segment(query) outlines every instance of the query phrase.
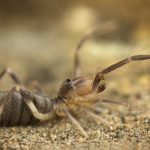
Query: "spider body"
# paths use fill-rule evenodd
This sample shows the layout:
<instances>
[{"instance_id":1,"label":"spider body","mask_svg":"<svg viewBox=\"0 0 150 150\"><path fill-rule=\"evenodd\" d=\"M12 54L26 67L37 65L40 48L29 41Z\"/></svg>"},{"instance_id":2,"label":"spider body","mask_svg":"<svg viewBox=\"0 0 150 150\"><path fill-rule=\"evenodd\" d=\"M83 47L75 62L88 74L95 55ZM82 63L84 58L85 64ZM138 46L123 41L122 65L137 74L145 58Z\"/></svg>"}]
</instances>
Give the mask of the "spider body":
<instances>
[{"instance_id":1,"label":"spider body","mask_svg":"<svg viewBox=\"0 0 150 150\"><path fill-rule=\"evenodd\" d=\"M23 93L19 93L18 91L15 91L11 93L7 91L0 92L0 106L2 106L7 96L9 96L9 99L2 112L0 115L0 125L2 126L6 126L23 125L34 124L40 121L41 118L37 119L33 114L26 101L26 96L30 99L30 103L32 103L36 108L39 113L44 114L48 113L51 114L51 118L49 115L48 119L52 118L56 112L59 116L61 107L66 108L71 110L72 109L76 108L76 106L88 106L89 102L91 102L96 94L91 94L92 90L93 79L85 78L81 77L77 77L72 80L68 79L64 81L60 87L60 89L57 97L53 99L49 99L49 98L41 94L34 91L32 91L22 90ZM13 72L9 68L5 70L9 71L11 76L15 77L16 82L19 80ZM98 86L98 88L97 93L105 89L105 84L104 86L103 84Z\"/></svg>"},{"instance_id":2,"label":"spider body","mask_svg":"<svg viewBox=\"0 0 150 150\"><path fill-rule=\"evenodd\" d=\"M0 92L0 125L7 126L31 124L38 122L40 120L48 120L54 117L54 114L67 116L71 121L82 133L86 137L88 137L86 133L77 121L71 116L70 111L73 111L87 114L94 118L98 119L107 125L113 125L102 118L87 110L85 108L89 107L94 104L99 103L109 103L114 104L123 105L132 109L136 109L128 104L122 102L105 99L96 99L96 95L104 90L105 90L105 84L103 84L104 76L110 72L132 61L140 61L150 59L150 55L138 55L130 56L116 63L111 65L108 67L97 73L94 79L79 76L80 69L79 56L79 50L87 38L95 32L95 29L93 32L89 33L83 38L79 44L76 49L75 58L75 78L71 79L66 79L61 85L57 97L52 99L46 97L43 91L37 82L35 85L39 93L35 92L30 92L24 89L24 87L18 78L13 71L9 68L4 69L0 74L0 80L6 72L8 73L17 85L12 87L13 88L9 91ZM105 28L105 23L104 26Z\"/></svg>"}]
</instances>

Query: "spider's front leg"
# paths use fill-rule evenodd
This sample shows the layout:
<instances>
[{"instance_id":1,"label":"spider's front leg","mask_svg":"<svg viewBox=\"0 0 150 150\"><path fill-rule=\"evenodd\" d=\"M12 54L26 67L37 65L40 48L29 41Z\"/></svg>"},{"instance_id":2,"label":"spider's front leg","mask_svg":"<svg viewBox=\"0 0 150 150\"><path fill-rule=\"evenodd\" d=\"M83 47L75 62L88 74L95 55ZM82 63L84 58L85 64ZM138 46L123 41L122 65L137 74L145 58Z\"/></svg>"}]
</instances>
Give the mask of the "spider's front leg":
<instances>
[{"instance_id":1,"label":"spider's front leg","mask_svg":"<svg viewBox=\"0 0 150 150\"><path fill-rule=\"evenodd\" d=\"M119 68L128 63L132 61L140 61L150 59L150 55L133 55L135 56L130 56L112 65L108 67L97 73L97 74L94 80L92 88L92 92L95 92L97 90L99 83L104 77L104 75L112 71L117 69L118 68Z\"/></svg>"},{"instance_id":2,"label":"spider's front leg","mask_svg":"<svg viewBox=\"0 0 150 150\"><path fill-rule=\"evenodd\" d=\"M96 92L96 91L98 88L98 86L101 80L103 79L104 75L112 71L117 69L117 68L121 67L126 64L132 61L140 61L150 59L150 55L136 55L128 57L127 58L120 61L112 65L97 73L97 74L94 80L92 88L92 93ZM106 99L97 99L99 100L95 100L91 103L93 104L102 102L106 103L110 103L115 104L127 106L128 108L137 110L141 112L142 114L143 112L138 109L134 108L134 107L122 102L115 101Z\"/></svg>"}]
</instances>

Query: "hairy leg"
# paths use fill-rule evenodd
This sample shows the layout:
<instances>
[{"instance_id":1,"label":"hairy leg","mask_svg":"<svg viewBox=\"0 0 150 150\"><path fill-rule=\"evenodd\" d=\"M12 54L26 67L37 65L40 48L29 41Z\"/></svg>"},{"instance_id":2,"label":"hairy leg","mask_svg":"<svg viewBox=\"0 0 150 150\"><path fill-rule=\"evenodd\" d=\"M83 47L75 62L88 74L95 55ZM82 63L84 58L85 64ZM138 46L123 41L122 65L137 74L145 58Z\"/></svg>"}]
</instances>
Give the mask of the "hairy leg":
<instances>
[{"instance_id":1,"label":"hairy leg","mask_svg":"<svg viewBox=\"0 0 150 150\"><path fill-rule=\"evenodd\" d=\"M118 68L119 68L128 63L132 61L140 61L150 59L150 55L133 55L135 56L130 56L125 59L122 60L112 65L97 73L97 74L94 80L92 88L92 92L95 92L97 90L99 83L104 77L104 75L112 71L117 69Z\"/></svg>"},{"instance_id":2,"label":"hairy leg","mask_svg":"<svg viewBox=\"0 0 150 150\"><path fill-rule=\"evenodd\" d=\"M15 73L8 67L9 68L5 68L0 74L0 79L5 75L3 74L8 73L15 83L16 84L21 85L19 86L23 86L21 82Z\"/></svg>"},{"instance_id":3,"label":"hairy leg","mask_svg":"<svg viewBox=\"0 0 150 150\"><path fill-rule=\"evenodd\" d=\"M7 67L9 68L5 68L0 74L0 79L6 74L4 73L8 73L15 83L15 84L19 85L24 88L24 86L21 82L17 76L11 69L12 68ZM44 95L45 94L39 83L37 81L33 81L32 83L35 87L39 93Z\"/></svg>"},{"instance_id":4,"label":"hairy leg","mask_svg":"<svg viewBox=\"0 0 150 150\"><path fill-rule=\"evenodd\" d=\"M77 127L86 138L88 137L88 136L84 130L80 125L71 115L65 108L62 108L63 113L68 117L75 126L77 126Z\"/></svg>"},{"instance_id":5,"label":"hairy leg","mask_svg":"<svg viewBox=\"0 0 150 150\"><path fill-rule=\"evenodd\" d=\"M93 101L92 100L91 104L102 103L102 102L105 103L109 103L121 105L125 106L131 109L139 111L141 113L142 113L144 112L140 110L136 108L135 108L132 106L128 104L121 102L112 100L104 99L97 99Z\"/></svg>"}]
</instances>

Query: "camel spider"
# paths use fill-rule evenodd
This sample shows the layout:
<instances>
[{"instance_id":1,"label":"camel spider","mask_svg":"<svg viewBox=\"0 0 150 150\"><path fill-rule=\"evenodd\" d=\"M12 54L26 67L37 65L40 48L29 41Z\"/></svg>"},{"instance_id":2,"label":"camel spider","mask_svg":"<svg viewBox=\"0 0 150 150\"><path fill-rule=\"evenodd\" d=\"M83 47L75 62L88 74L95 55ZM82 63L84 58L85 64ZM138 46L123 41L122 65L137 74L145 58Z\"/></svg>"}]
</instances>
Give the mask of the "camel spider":
<instances>
[{"instance_id":1,"label":"camel spider","mask_svg":"<svg viewBox=\"0 0 150 150\"><path fill-rule=\"evenodd\" d=\"M91 35L99 30L99 27L93 31L89 32L86 36L85 35L77 47L75 57L75 71L76 77L72 79L67 79L61 84L57 98L51 98L51 99L44 95L44 93L40 86L36 82L36 88L38 89L39 93L32 91L31 92L24 89L22 84L18 78L13 71L9 67L3 70L0 75L0 80L6 72L8 73L17 85L12 87L11 91L6 91L0 92L0 125L5 126L23 125L28 124L33 124L41 120L47 120L51 119L54 115L55 112L58 115L64 115L68 117L71 121L81 132L87 139L88 135L86 133L76 120L71 116L70 111L78 112L82 112L87 114L99 120L108 125L110 125L110 123L106 121L102 118L91 112L85 109L96 103L110 103L127 106L132 109L136 109L135 108L125 103L106 99L95 99L96 94L105 90L105 85L100 83L104 79L104 75L132 61L140 61L150 59L150 55L136 55L128 57L102 70L97 73L95 78L92 79L87 77L80 77L79 75L80 65L78 56L79 54L79 50L83 44ZM100 26L103 31L112 31L113 27L105 23Z\"/></svg>"}]
</instances>

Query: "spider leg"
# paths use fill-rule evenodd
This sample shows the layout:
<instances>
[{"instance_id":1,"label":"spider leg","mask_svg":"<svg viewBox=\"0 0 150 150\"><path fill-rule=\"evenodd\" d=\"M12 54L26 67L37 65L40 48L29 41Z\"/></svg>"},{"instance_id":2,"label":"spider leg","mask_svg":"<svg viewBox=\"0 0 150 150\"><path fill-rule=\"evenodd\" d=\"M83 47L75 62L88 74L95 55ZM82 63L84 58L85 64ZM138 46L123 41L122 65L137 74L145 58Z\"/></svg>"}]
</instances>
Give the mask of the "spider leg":
<instances>
[{"instance_id":1,"label":"spider leg","mask_svg":"<svg viewBox=\"0 0 150 150\"><path fill-rule=\"evenodd\" d=\"M24 88L24 86L21 82L17 76L11 69L11 68L8 67L4 69L0 74L0 79L5 75L3 74L8 73L15 83L15 84L19 85ZM33 81L33 83L32 83L35 87L39 93L44 95L45 94L43 90L37 81Z\"/></svg>"},{"instance_id":2,"label":"spider leg","mask_svg":"<svg viewBox=\"0 0 150 150\"><path fill-rule=\"evenodd\" d=\"M133 55L135 56L130 56L112 65L97 73L97 74L94 80L92 88L92 92L95 92L97 89L100 81L103 79L104 75L105 74L106 74L114 70L115 70L120 67L132 61L140 61L150 59L150 55Z\"/></svg>"},{"instance_id":3,"label":"spider leg","mask_svg":"<svg viewBox=\"0 0 150 150\"><path fill-rule=\"evenodd\" d=\"M1 101L0 110L0 115L2 113L5 106L9 100L13 93L16 89L16 86L14 86L9 92L8 94L3 101L2 103Z\"/></svg>"},{"instance_id":4,"label":"spider leg","mask_svg":"<svg viewBox=\"0 0 150 150\"><path fill-rule=\"evenodd\" d=\"M32 81L31 83L37 90L40 94L45 95L45 93L41 86L40 85L38 81Z\"/></svg>"},{"instance_id":5,"label":"spider leg","mask_svg":"<svg viewBox=\"0 0 150 150\"><path fill-rule=\"evenodd\" d=\"M80 66L79 55L79 51L85 42L91 37L97 33L98 36L103 35L107 33L109 33L115 30L116 30L117 26L113 21L106 21L108 22L101 23L92 29L86 32L86 33L79 42L76 48L75 53L74 69L74 72L76 77L80 76Z\"/></svg>"},{"instance_id":6,"label":"spider leg","mask_svg":"<svg viewBox=\"0 0 150 150\"><path fill-rule=\"evenodd\" d=\"M62 108L63 113L68 117L75 126L77 126L77 127L86 138L88 137L88 136L84 130L80 125L71 115L65 108Z\"/></svg>"},{"instance_id":7,"label":"spider leg","mask_svg":"<svg viewBox=\"0 0 150 150\"><path fill-rule=\"evenodd\" d=\"M114 125L114 124L107 121L101 117L83 108L79 108L78 106L77 110L85 113L91 116L96 119L100 120L100 121L108 126L113 125Z\"/></svg>"},{"instance_id":8,"label":"spider leg","mask_svg":"<svg viewBox=\"0 0 150 150\"><path fill-rule=\"evenodd\" d=\"M3 74L8 73L15 83L21 86L23 86L21 82L14 72L8 67L4 69L0 74L0 79L5 75Z\"/></svg>"},{"instance_id":9,"label":"spider leg","mask_svg":"<svg viewBox=\"0 0 150 150\"><path fill-rule=\"evenodd\" d=\"M116 101L105 99L97 99L93 101L92 100L91 104L99 103L103 103L101 102L105 103L109 103L121 105L125 106L131 109L139 111L141 113L142 113L144 112L140 110L136 108L135 108L132 106L128 104L122 102Z\"/></svg>"},{"instance_id":10,"label":"spider leg","mask_svg":"<svg viewBox=\"0 0 150 150\"><path fill-rule=\"evenodd\" d=\"M16 86L15 86L9 91L7 95L4 99L0 106L0 114L2 113L5 106L14 92L17 91L19 92L25 101L27 105L28 105L32 112L35 117L41 120L47 120L53 117L53 113L52 112L44 114L41 113L40 114L32 101L26 93L25 90L24 90L18 85Z\"/></svg>"}]
</instances>

